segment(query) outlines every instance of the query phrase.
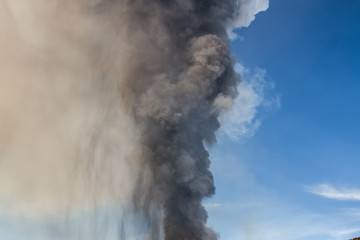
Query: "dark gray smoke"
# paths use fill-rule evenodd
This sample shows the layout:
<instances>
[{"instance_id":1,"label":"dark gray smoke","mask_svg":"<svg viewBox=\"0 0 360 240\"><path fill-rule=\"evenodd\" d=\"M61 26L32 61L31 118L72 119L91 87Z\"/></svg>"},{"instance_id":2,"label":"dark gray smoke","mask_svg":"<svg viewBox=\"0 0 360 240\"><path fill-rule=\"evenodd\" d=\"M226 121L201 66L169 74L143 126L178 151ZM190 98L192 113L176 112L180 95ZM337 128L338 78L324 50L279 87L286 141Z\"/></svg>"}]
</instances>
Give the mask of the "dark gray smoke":
<instances>
[{"instance_id":1,"label":"dark gray smoke","mask_svg":"<svg viewBox=\"0 0 360 240\"><path fill-rule=\"evenodd\" d=\"M208 197L214 194L215 190L213 177L209 169L210 164L209 155L203 144L213 144L216 140L214 132L220 127L218 117L222 102L230 101L237 96L236 86L239 80L233 69L233 62L229 54L229 46L226 30L236 13L236 1L224 0L172 1L168 0L106 1L103 8L109 8L116 12L118 7L128 11L122 13L126 15L127 21L131 23L128 30L128 42L132 44L131 53L127 61L131 63L119 87L128 110L133 116L138 126L142 128L140 144L143 162L151 171L152 183L144 183L140 178L135 191L134 199L137 208L144 212L151 224L155 221L151 215L153 204L164 209L163 227L166 240L210 240L217 239L216 233L206 227L207 213L201 203L204 197ZM160 239L158 225L153 226L152 239Z\"/></svg>"}]
</instances>

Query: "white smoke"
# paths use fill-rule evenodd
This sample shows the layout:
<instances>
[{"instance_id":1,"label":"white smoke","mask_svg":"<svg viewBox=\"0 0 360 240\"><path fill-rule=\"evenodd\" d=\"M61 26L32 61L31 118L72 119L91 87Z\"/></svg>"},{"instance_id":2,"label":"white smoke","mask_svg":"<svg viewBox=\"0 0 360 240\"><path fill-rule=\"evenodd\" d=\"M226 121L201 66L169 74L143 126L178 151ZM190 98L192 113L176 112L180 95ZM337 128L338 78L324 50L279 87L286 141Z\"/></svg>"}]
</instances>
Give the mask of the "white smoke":
<instances>
[{"instance_id":1,"label":"white smoke","mask_svg":"<svg viewBox=\"0 0 360 240\"><path fill-rule=\"evenodd\" d=\"M253 136L258 128L261 124L262 119L259 113L263 110L276 109L280 108L280 97L273 94L274 84L270 79L269 81L266 70L258 68L250 69L237 62L235 69L242 77L242 81L238 86L239 96L235 99L234 104L230 111L224 113L221 117L221 132L225 133L229 138L236 141L237 140Z\"/></svg>"},{"instance_id":2,"label":"white smoke","mask_svg":"<svg viewBox=\"0 0 360 240\"><path fill-rule=\"evenodd\" d=\"M248 27L249 26L251 22L255 20L255 15L259 13L260 12L265 11L268 9L269 5L269 0L240 0L238 4L239 4L238 12L235 19L234 20L233 24L234 28L244 27Z\"/></svg>"},{"instance_id":3,"label":"white smoke","mask_svg":"<svg viewBox=\"0 0 360 240\"><path fill-rule=\"evenodd\" d=\"M255 20L256 14L265 11L269 8L269 0L239 0L237 4L238 4L238 10L236 15L228 31L228 34L230 39L234 39L238 38L238 36L233 30L244 27L249 27L251 23Z\"/></svg>"}]
</instances>

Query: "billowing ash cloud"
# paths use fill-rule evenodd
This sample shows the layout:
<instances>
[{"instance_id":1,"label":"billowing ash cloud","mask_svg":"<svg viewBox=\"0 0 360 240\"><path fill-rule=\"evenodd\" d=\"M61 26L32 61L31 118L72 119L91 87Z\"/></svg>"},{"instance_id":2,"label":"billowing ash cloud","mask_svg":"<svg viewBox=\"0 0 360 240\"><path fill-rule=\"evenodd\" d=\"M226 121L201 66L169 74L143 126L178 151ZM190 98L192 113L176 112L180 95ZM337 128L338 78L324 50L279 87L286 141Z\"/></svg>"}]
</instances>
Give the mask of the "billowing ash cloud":
<instances>
[{"instance_id":1,"label":"billowing ash cloud","mask_svg":"<svg viewBox=\"0 0 360 240\"><path fill-rule=\"evenodd\" d=\"M215 190L213 177L209 169L209 155L204 146L213 144L216 140L214 133L219 127L218 115L236 98L239 80L233 69L234 61L229 54L228 32L235 27L248 26L257 12L267 9L268 1L255 0L75 0L34 0L31 4L24 0L2 1L1 10L5 22L1 23L7 38L1 40L3 54L0 60L7 70L2 75L2 85L18 97L4 93L1 99L12 103L0 105L1 114L9 116L2 121L12 127L0 129L4 134L0 141L8 144L1 155L8 170L12 168L17 176L24 176L11 162L25 164L24 157L28 162L37 163L41 168L35 167L20 184L14 184L19 178L6 178L7 182L12 182L8 195L19 192L19 187L38 172L47 173L49 180L57 173L59 179L66 178L67 182L59 186L66 196L80 195L79 200L88 199L91 193L96 204L108 201L133 205L132 215L140 215L149 232L148 239L183 240L214 240L218 238L216 233L206 226L207 214L201 203L203 198L213 195ZM120 238L127 238L125 226L120 224ZM44 181L40 173L33 183ZM13 118L20 122L27 118L28 123L13 123ZM130 192L130 200L122 199ZM69 181L72 186L72 191L68 191ZM17 85L9 86L12 79ZM64 176L74 169L73 175ZM56 184L43 188L48 190ZM25 102L20 96L30 99ZM20 153L25 148L26 156ZM79 177L79 170L85 177ZM50 191L52 196L59 193Z\"/></svg>"},{"instance_id":2,"label":"billowing ash cloud","mask_svg":"<svg viewBox=\"0 0 360 240\"><path fill-rule=\"evenodd\" d=\"M239 81L233 70L233 62L230 56L226 31L234 18L238 19L241 12L241 2L217 0L201 1L185 1L138 1L123 3L127 9L127 21L135 25L129 32L129 41L134 45L128 61L132 63L124 77L120 89L129 109L137 123L143 127L140 145L143 163L149 166L152 176L152 183L145 202L141 202L143 211L148 212L149 200L154 201L164 208L164 232L166 240L187 239L217 239L216 233L205 226L207 214L201 203L203 197L211 196L215 190L213 177L209 169L209 155L204 147L204 143L211 144L215 142L214 131L219 128L218 116L220 111L218 101L231 101L237 94L236 86ZM144 187L139 183L136 190L141 193ZM115 8L117 2L111 2L109 8ZM152 239L159 239L156 233ZM236 7L240 3L240 10Z\"/></svg>"}]
</instances>

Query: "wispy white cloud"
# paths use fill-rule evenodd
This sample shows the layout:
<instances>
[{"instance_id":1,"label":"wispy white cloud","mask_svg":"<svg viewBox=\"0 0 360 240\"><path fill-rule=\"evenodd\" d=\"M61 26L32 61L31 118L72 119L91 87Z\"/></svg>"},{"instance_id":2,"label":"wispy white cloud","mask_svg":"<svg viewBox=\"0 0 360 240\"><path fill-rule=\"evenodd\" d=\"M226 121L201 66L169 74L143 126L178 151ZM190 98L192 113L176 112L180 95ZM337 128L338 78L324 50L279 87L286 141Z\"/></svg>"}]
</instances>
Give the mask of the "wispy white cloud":
<instances>
[{"instance_id":1,"label":"wispy white cloud","mask_svg":"<svg viewBox=\"0 0 360 240\"><path fill-rule=\"evenodd\" d=\"M251 22L255 20L255 15L259 13L260 12L265 11L268 9L269 5L269 0L239 0L238 3L238 10L236 18L234 20L234 27L247 27L249 26Z\"/></svg>"},{"instance_id":2,"label":"wispy white cloud","mask_svg":"<svg viewBox=\"0 0 360 240\"><path fill-rule=\"evenodd\" d=\"M226 199L216 196L208 201L206 207L209 212L211 226L219 232L222 239L231 240L252 240L259 239L270 240L274 239L281 240L302 240L306 239L327 240L340 240L349 239L360 236L360 208L354 208L352 205L347 208L329 208L324 211L320 209L307 209L303 205L287 201L286 197L280 195L261 185L254 179L249 182L249 175L242 175L242 167L248 174L252 175L246 167L244 160L240 158L238 165L234 164L224 167L221 165L227 165L229 161L215 161L214 171L218 181L218 189L225 188L228 197ZM251 189L249 191L241 185L243 183L249 184ZM236 175L232 174L230 169L238 170L240 174ZM229 173L229 176L221 176L219 172ZM239 167L244 164L245 166Z\"/></svg>"},{"instance_id":3,"label":"wispy white cloud","mask_svg":"<svg viewBox=\"0 0 360 240\"><path fill-rule=\"evenodd\" d=\"M330 235L337 239L345 239L343 238L347 236L350 237L355 236L355 235L360 233L360 228L356 228L352 227L354 228L344 228L336 230L329 230Z\"/></svg>"},{"instance_id":4,"label":"wispy white cloud","mask_svg":"<svg viewBox=\"0 0 360 240\"><path fill-rule=\"evenodd\" d=\"M360 229L358 224L360 220L359 216L354 215L349 212L341 210L335 210L320 214L279 200L264 197L261 199L253 199L251 203L255 206L248 205L241 208L235 208L233 204L228 208L226 204L216 209L212 208L208 209L212 217L217 219L221 218L221 221L230 221L224 222L213 221L213 227L218 229L225 238L223 239L235 240L239 239L250 240L260 239L269 240L275 239L280 240L299 240L306 239L329 240L341 240L353 238L360 235ZM224 226L222 229L217 226ZM229 231L228 226L232 227Z\"/></svg>"},{"instance_id":5,"label":"wispy white cloud","mask_svg":"<svg viewBox=\"0 0 360 240\"><path fill-rule=\"evenodd\" d=\"M317 185L304 187L305 191L321 196L332 199L341 200L356 201L360 201L360 189L355 188L339 187L337 188L332 186L328 184L319 184Z\"/></svg>"},{"instance_id":6,"label":"wispy white cloud","mask_svg":"<svg viewBox=\"0 0 360 240\"><path fill-rule=\"evenodd\" d=\"M280 98L277 96L273 97L268 94L275 87L273 82L268 80L266 70L258 68L252 69L247 68L238 63L235 65L235 69L241 76L243 81L238 85L239 96L235 99L235 103L233 109L223 115L221 119L222 127L222 131L233 140L237 140L243 137L249 137L253 136L255 132L261 124L261 120L258 114L260 108L262 107L267 109L278 108L280 105Z\"/></svg>"},{"instance_id":7,"label":"wispy white cloud","mask_svg":"<svg viewBox=\"0 0 360 240\"><path fill-rule=\"evenodd\" d=\"M204 205L203 206L207 209L211 209L223 207L224 205L223 203L215 202L206 202L202 204Z\"/></svg>"},{"instance_id":8,"label":"wispy white cloud","mask_svg":"<svg viewBox=\"0 0 360 240\"><path fill-rule=\"evenodd\" d=\"M267 236L262 239L294 240L307 239L345 240L359 235L360 228L355 226L359 219L352 218L349 220L350 216L344 216L341 218L335 215L327 214L322 215L309 212L302 213L299 211L292 212L297 217L291 216L286 216L283 218L270 220L267 222L258 224L262 236Z\"/></svg>"},{"instance_id":9,"label":"wispy white cloud","mask_svg":"<svg viewBox=\"0 0 360 240\"><path fill-rule=\"evenodd\" d=\"M260 12L265 11L269 8L269 0L238 0L237 3L238 4L237 13L228 32L229 32L229 35L230 39L234 39L238 38L237 34L233 32L233 29L244 27L248 27L251 23L251 22L255 20L255 16Z\"/></svg>"}]
</instances>

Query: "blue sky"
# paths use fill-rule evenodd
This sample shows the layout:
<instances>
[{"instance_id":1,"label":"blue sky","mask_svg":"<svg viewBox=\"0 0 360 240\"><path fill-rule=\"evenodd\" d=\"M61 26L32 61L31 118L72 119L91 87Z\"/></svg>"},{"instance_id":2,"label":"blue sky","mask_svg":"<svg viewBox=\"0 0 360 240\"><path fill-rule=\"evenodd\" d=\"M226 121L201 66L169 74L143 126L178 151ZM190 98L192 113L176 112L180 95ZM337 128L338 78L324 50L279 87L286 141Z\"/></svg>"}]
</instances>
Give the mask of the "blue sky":
<instances>
[{"instance_id":1,"label":"blue sky","mask_svg":"<svg viewBox=\"0 0 360 240\"><path fill-rule=\"evenodd\" d=\"M246 120L244 135L235 132L236 136L231 136L231 129L224 134L224 130L219 132L219 144L211 150L214 161L212 166L217 184L217 195L206 203L210 214L210 224L219 231L223 239L229 240L242 239L287 239L311 240L332 239L343 239L360 236L360 177L358 173L360 166L360 110L360 14L360 1L354 0L341 1L331 0L272 0L268 10L259 14L249 28L244 28L238 31L238 39L232 42L233 50L244 72L244 85L254 86L252 94L258 99L247 107L253 111L241 119ZM236 110L249 113L249 109L237 105ZM243 90L240 84L240 95Z\"/></svg>"}]
</instances>

